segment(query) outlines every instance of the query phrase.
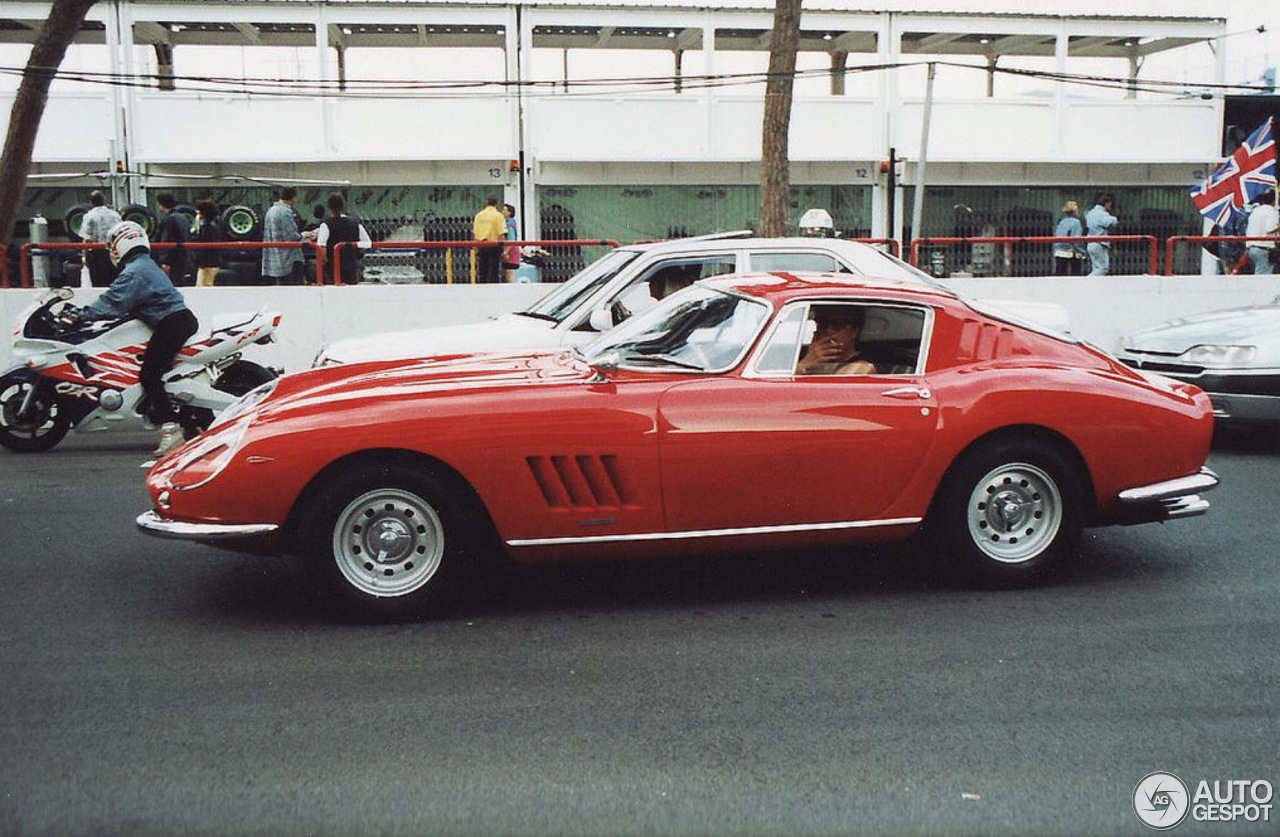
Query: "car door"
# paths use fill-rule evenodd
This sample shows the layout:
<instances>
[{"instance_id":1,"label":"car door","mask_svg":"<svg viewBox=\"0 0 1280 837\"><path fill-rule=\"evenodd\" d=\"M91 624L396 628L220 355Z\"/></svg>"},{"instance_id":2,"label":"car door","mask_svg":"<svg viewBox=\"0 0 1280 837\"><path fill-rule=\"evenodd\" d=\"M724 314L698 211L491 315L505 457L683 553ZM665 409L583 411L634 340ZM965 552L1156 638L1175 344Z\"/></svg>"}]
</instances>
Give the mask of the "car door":
<instances>
[{"instance_id":1,"label":"car door","mask_svg":"<svg viewBox=\"0 0 1280 837\"><path fill-rule=\"evenodd\" d=\"M658 423L665 517L669 531L692 531L873 521L884 513L914 476L937 430L937 406L923 368L927 313L917 308L920 328L916 362L873 374L800 376L791 371L802 346L801 328L807 314L805 306L793 306L779 318L743 374L693 381L671 388L661 398Z\"/></svg>"}]
</instances>

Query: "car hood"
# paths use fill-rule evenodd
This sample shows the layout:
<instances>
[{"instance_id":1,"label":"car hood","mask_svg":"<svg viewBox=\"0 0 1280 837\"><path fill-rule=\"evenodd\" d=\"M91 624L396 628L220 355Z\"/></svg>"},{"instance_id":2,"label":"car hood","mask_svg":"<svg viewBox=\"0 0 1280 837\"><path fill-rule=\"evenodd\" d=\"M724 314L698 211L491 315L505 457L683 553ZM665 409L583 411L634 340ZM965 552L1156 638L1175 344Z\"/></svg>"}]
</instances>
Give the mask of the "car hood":
<instances>
[{"instance_id":1,"label":"car hood","mask_svg":"<svg viewBox=\"0 0 1280 837\"><path fill-rule=\"evenodd\" d=\"M510 312L489 320L475 323L414 329L335 341L322 349L315 365L356 363L364 361L427 357L437 355L512 349L546 349L559 344L553 329L556 323Z\"/></svg>"},{"instance_id":2,"label":"car hood","mask_svg":"<svg viewBox=\"0 0 1280 837\"><path fill-rule=\"evenodd\" d=\"M1271 304L1207 312L1177 319L1136 331L1122 337L1120 343L1121 351L1165 354L1176 356L1198 345L1257 345L1259 361L1265 354L1270 364L1280 359L1280 305Z\"/></svg>"},{"instance_id":3,"label":"car hood","mask_svg":"<svg viewBox=\"0 0 1280 837\"><path fill-rule=\"evenodd\" d=\"M484 391L507 391L531 386L582 382L596 374L592 367L564 351L538 353L520 352L482 353L393 362L372 362L317 369L286 376L281 379L271 399L261 406L259 414L277 416L298 410L309 411L324 408L342 408L348 405L390 404L427 395L469 395Z\"/></svg>"}]
</instances>

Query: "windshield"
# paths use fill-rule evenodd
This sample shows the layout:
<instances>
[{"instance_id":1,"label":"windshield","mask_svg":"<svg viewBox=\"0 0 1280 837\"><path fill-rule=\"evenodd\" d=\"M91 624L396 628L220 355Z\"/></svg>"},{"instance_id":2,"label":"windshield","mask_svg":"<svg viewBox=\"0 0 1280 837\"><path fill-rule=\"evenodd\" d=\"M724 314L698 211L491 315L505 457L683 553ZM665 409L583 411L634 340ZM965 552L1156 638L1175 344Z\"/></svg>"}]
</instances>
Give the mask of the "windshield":
<instances>
[{"instance_id":1,"label":"windshield","mask_svg":"<svg viewBox=\"0 0 1280 837\"><path fill-rule=\"evenodd\" d=\"M581 306L585 300L597 292L639 255L638 251L617 249L606 254L548 294L522 313L531 316L559 323Z\"/></svg>"},{"instance_id":2,"label":"windshield","mask_svg":"<svg viewBox=\"0 0 1280 837\"><path fill-rule=\"evenodd\" d=\"M583 347L582 354L590 361L612 362L620 366L651 368L657 366L710 372L726 370L735 366L754 341L770 314L770 307L761 301L696 285L671 296Z\"/></svg>"}]
</instances>

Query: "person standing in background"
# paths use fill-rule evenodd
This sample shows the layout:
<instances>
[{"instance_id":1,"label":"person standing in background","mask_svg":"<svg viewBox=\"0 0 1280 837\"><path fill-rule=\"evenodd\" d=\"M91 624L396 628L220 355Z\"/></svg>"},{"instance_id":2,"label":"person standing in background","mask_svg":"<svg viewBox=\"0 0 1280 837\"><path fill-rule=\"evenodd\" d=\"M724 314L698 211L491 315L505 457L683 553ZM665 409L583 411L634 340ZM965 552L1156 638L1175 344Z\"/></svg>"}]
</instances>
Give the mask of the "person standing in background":
<instances>
[{"instance_id":1,"label":"person standing in background","mask_svg":"<svg viewBox=\"0 0 1280 837\"><path fill-rule=\"evenodd\" d=\"M201 243L221 243L225 238L218 215L217 206L212 200L204 199L196 201L198 224L194 240ZM194 258L197 268L196 286L201 287L214 287L217 274L223 263L223 252L217 249L195 249Z\"/></svg>"},{"instance_id":2,"label":"person standing in background","mask_svg":"<svg viewBox=\"0 0 1280 837\"><path fill-rule=\"evenodd\" d=\"M1274 238L1280 230L1280 213L1275 206L1276 194L1275 189L1269 189L1257 197L1257 204L1249 215L1245 235L1250 237L1265 236ZM1247 241L1249 259L1253 266L1253 275L1269 275L1273 272L1270 258L1276 245L1274 240Z\"/></svg>"},{"instance_id":3,"label":"person standing in background","mask_svg":"<svg viewBox=\"0 0 1280 837\"><path fill-rule=\"evenodd\" d=\"M268 210L263 219L263 242L297 242L297 248L271 247L263 248L261 273L263 284L286 285L304 285L305 259L301 245L303 238L298 226L297 216L293 207L298 192L295 187L283 187L279 193L279 198Z\"/></svg>"},{"instance_id":4,"label":"person standing in background","mask_svg":"<svg viewBox=\"0 0 1280 837\"><path fill-rule=\"evenodd\" d=\"M516 272L520 265L520 246L512 244L508 244L503 247L502 262L504 282L514 283ZM519 240L518 223L515 219L515 207L510 204L504 204L503 213L505 220L505 239L510 242Z\"/></svg>"},{"instance_id":5,"label":"person standing in background","mask_svg":"<svg viewBox=\"0 0 1280 837\"><path fill-rule=\"evenodd\" d=\"M341 261L340 272L343 284L357 284L360 279L360 260L372 241L365 227L355 218L344 213L345 199L341 193L333 192L328 197L327 204L331 215L317 228L315 242L317 246L325 248L325 272L331 272L335 253ZM358 246L346 246L337 251L337 245L343 242L352 242Z\"/></svg>"},{"instance_id":6,"label":"person standing in background","mask_svg":"<svg viewBox=\"0 0 1280 837\"><path fill-rule=\"evenodd\" d=\"M175 211L176 201L171 193L161 193L157 197L161 215L154 232L154 243L173 243L175 248L152 249L153 258L175 285L185 284L187 269L187 252L184 245L190 241L191 223L189 216Z\"/></svg>"},{"instance_id":7,"label":"person standing in background","mask_svg":"<svg viewBox=\"0 0 1280 837\"><path fill-rule=\"evenodd\" d=\"M506 223L502 212L497 208L498 202L497 198L491 197L486 200L486 204L473 218L473 239L482 242L500 242L506 234ZM477 248L477 281L481 283L496 283L500 281L500 266L503 249L499 246L486 246Z\"/></svg>"},{"instance_id":8,"label":"person standing in background","mask_svg":"<svg viewBox=\"0 0 1280 837\"><path fill-rule=\"evenodd\" d=\"M86 242L106 243L109 231L122 220L120 214L106 204L104 192L94 189L89 195L91 207L82 218L79 233L81 238ZM89 271L91 286L104 287L111 285L115 271L106 248L86 250L84 258Z\"/></svg>"},{"instance_id":9,"label":"person standing in background","mask_svg":"<svg viewBox=\"0 0 1280 837\"><path fill-rule=\"evenodd\" d=\"M1085 223L1088 237L1107 236L1119 219L1113 215L1114 196L1106 192L1096 195L1095 204L1086 215ZM1110 261L1110 242L1092 241L1086 245L1091 264L1090 276L1104 276L1109 273Z\"/></svg>"},{"instance_id":10,"label":"person standing in background","mask_svg":"<svg viewBox=\"0 0 1280 837\"><path fill-rule=\"evenodd\" d=\"M1081 245L1071 242L1053 242L1053 251L1055 266L1054 275L1080 275L1083 262L1084 253ZM1053 234L1056 237L1077 237L1083 235L1083 226L1079 217L1078 203L1068 200L1062 207L1062 217L1059 221Z\"/></svg>"}]
</instances>

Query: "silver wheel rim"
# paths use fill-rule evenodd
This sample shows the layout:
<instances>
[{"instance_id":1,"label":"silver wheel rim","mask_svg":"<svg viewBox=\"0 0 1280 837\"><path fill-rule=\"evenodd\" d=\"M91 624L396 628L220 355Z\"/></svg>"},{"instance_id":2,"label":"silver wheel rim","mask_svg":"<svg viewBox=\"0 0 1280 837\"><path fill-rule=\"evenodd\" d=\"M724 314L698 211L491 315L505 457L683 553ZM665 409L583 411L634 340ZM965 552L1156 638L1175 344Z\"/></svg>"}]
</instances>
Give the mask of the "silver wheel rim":
<instances>
[{"instance_id":1,"label":"silver wheel rim","mask_svg":"<svg viewBox=\"0 0 1280 837\"><path fill-rule=\"evenodd\" d=\"M973 541L984 554L1000 563L1013 564L1027 562L1042 553L1055 539L1061 527L1063 512L1062 496L1055 481L1042 469L1026 463L1009 463L993 469L978 482L970 496L967 508L968 530Z\"/></svg>"},{"instance_id":2,"label":"silver wheel rim","mask_svg":"<svg viewBox=\"0 0 1280 837\"><path fill-rule=\"evenodd\" d=\"M17 415L18 408L32 385L26 381L7 387L0 395L0 425L13 435L34 439L51 433L56 424L57 412L57 401L46 404L39 393L34 394L38 408L39 423L24 420Z\"/></svg>"},{"instance_id":3,"label":"silver wheel rim","mask_svg":"<svg viewBox=\"0 0 1280 837\"><path fill-rule=\"evenodd\" d=\"M346 580L360 593L377 597L394 597L409 594L424 586L439 569L444 552L444 528L434 509L416 494L398 489L382 488L365 493L348 504L338 516L333 535L333 553L339 569Z\"/></svg>"}]
</instances>

